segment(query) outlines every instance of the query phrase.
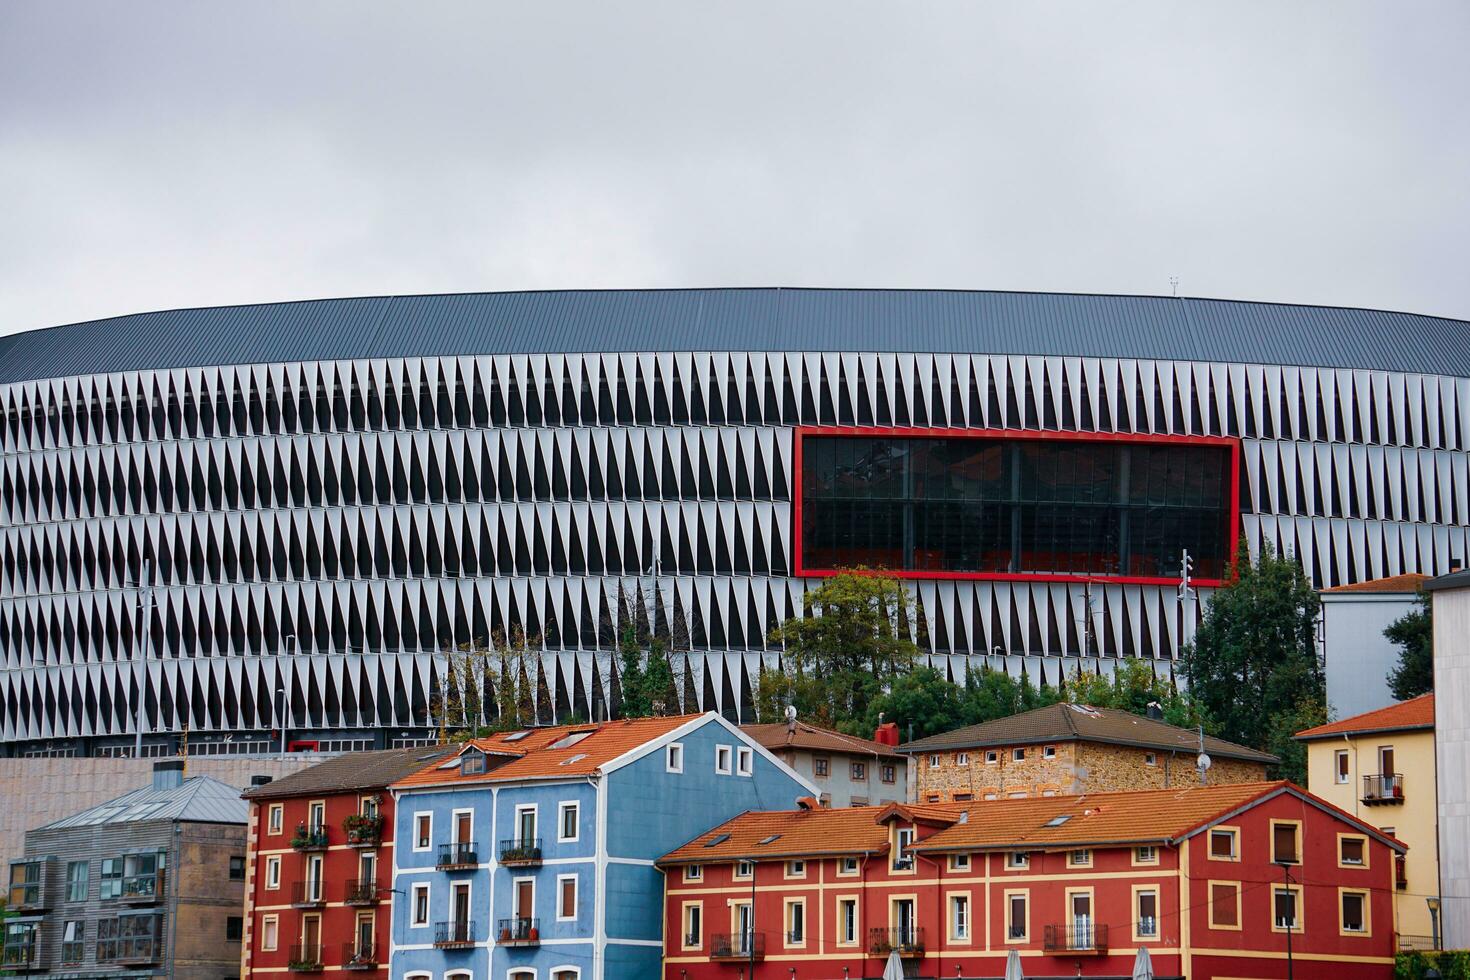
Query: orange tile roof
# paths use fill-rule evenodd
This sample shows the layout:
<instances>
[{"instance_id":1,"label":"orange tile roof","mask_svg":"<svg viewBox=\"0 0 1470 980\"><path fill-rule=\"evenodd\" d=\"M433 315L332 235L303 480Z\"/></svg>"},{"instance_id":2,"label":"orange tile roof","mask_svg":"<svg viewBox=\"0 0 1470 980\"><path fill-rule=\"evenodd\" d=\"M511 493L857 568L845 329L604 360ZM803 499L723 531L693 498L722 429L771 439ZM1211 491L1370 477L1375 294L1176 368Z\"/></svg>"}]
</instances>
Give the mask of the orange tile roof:
<instances>
[{"instance_id":1,"label":"orange tile roof","mask_svg":"<svg viewBox=\"0 0 1470 980\"><path fill-rule=\"evenodd\" d=\"M1396 703L1386 707L1304 730L1293 736L1299 740L1313 740L1353 734L1420 729L1433 729L1435 721L1435 705L1433 692L1409 700Z\"/></svg>"},{"instance_id":2,"label":"orange tile roof","mask_svg":"<svg viewBox=\"0 0 1470 980\"><path fill-rule=\"evenodd\" d=\"M1408 573L1338 586L1323 590L1325 594L1351 593L1355 592L1370 593L1416 593L1430 576L1417 573Z\"/></svg>"},{"instance_id":3,"label":"orange tile roof","mask_svg":"<svg viewBox=\"0 0 1470 980\"><path fill-rule=\"evenodd\" d=\"M770 751L778 751L788 748L838 752L889 757L900 759L905 757L889 746L872 740L850 735L797 720L794 731L785 723L753 724L741 725L742 730Z\"/></svg>"},{"instance_id":4,"label":"orange tile roof","mask_svg":"<svg viewBox=\"0 0 1470 980\"><path fill-rule=\"evenodd\" d=\"M459 768L441 769L442 761L428 766L394 783L394 788L406 788L531 779L585 776L599 771L602 766L648 742L704 716L699 714L620 720L596 723L527 729L528 734L518 739L510 732L469 741L460 753L472 746L486 753L490 760L486 772L466 775ZM590 734L570 746L558 748L551 747L566 736L582 732Z\"/></svg>"},{"instance_id":5,"label":"orange tile roof","mask_svg":"<svg viewBox=\"0 0 1470 980\"><path fill-rule=\"evenodd\" d=\"M659 859L658 864L681 864L803 856L838 855L885 852L888 847L888 827L879 820L892 806L868 806L847 808L823 808L771 811L747 811L719 825ZM964 805L949 805L948 819L956 818ZM775 839L765 845L758 842L774 835Z\"/></svg>"}]
</instances>

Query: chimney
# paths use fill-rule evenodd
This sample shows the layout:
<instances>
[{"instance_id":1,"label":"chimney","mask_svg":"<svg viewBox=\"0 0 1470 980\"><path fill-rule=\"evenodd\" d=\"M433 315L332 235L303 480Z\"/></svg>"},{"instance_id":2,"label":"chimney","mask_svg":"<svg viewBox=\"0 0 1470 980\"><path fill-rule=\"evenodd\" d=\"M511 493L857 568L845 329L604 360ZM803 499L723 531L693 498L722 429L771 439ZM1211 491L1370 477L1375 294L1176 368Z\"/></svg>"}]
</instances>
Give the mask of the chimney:
<instances>
[{"instance_id":1,"label":"chimney","mask_svg":"<svg viewBox=\"0 0 1470 980\"><path fill-rule=\"evenodd\" d=\"M1161 705L1155 701L1150 701L1147 706L1147 717L1152 720L1158 721L1162 721L1164 716Z\"/></svg>"},{"instance_id":2,"label":"chimney","mask_svg":"<svg viewBox=\"0 0 1470 980\"><path fill-rule=\"evenodd\" d=\"M271 783L274 777L267 775L263 775L257 774L250 777L250 787L257 787Z\"/></svg>"},{"instance_id":3,"label":"chimney","mask_svg":"<svg viewBox=\"0 0 1470 980\"><path fill-rule=\"evenodd\" d=\"M182 786L185 762L181 759L156 762L153 766L152 785L153 790L170 790Z\"/></svg>"},{"instance_id":4,"label":"chimney","mask_svg":"<svg viewBox=\"0 0 1470 980\"><path fill-rule=\"evenodd\" d=\"M801 796L796 802L799 809L805 811L811 811L819 808L819 803L813 796Z\"/></svg>"},{"instance_id":5,"label":"chimney","mask_svg":"<svg viewBox=\"0 0 1470 980\"><path fill-rule=\"evenodd\" d=\"M899 743L899 731L896 723L888 722L878 726L874 732L873 741L891 747L896 747Z\"/></svg>"}]
</instances>

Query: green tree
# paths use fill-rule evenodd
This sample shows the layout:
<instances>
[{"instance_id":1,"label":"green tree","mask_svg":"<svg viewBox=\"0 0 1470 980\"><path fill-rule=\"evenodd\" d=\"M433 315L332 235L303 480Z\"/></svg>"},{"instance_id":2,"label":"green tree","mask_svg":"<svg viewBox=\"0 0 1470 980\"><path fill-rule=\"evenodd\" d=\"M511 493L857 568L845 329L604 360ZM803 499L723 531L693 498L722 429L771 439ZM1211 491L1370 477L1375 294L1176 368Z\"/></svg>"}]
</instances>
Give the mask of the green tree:
<instances>
[{"instance_id":1,"label":"green tree","mask_svg":"<svg viewBox=\"0 0 1470 980\"><path fill-rule=\"evenodd\" d=\"M1213 721L1216 736L1265 751L1291 746L1290 736L1304 718L1326 718L1324 668L1316 643L1316 624L1321 601L1294 558L1277 554L1267 545L1253 563L1242 541L1234 565L1235 578L1212 595L1194 642L1184 649L1183 663L1190 693L1204 715ZM1300 783L1306 778L1298 753L1286 752L1280 774Z\"/></svg>"},{"instance_id":2,"label":"green tree","mask_svg":"<svg viewBox=\"0 0 1470 980\"><path fill-rule=\"evenodd\" d=\"M1150 662L1140 659L1127 659L1118 663L1111 677L1085 673L1079 669L1063 682L1059 699L1075 703L1126 711L1143 716L1147 716L1150 703L1159 705L1165 722L1190 729L1207 722L1203 713L1193 697L1179 690L1167 680L1156 675Z\"/></svg>"},{"instance_id":3,"label":"green tree","mask_svg":"<svg viewBox=\"0 0 1470 980\"><path fill-rule=\"evenodd\" d=\"M1384 631L1384 636L1400 648L1399 661L1386 677L1395 700L1403 701L1434 690L1432 616L1432 603L1427 593L1420 592L1416 600L1416 607L1391 623Z\"/></svg>"}]
</instances>

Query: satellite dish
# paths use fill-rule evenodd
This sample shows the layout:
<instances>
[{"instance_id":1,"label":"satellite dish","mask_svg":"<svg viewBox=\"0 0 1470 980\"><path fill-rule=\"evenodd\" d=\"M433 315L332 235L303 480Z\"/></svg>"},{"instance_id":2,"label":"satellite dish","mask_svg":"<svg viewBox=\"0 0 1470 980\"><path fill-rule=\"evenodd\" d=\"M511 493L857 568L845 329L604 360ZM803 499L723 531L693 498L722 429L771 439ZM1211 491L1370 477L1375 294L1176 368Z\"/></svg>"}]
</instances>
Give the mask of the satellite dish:
<instances>
[{"instance_id":1,"label":"satellite dish","mask_svg":"<svg viewBox=\"0 0 1470 980\"><path fill-rule=\"evenodd\" d=\"M797 716L797 710L794 705L786 705L784 713L785 719L788 724L796 722Z\"/></svg>"},{"instance_id":2,"label":"satellite dish","mask_svg":"<svg viewBox=\"0 0 1470 980\"><path fill-rule=\"evenodd\" d=\"M1197 758L1197 767L1202 771L1208 771L1212 765L1212 761L1208 754L1201 752Z\"/></svg>"}]
</instances>

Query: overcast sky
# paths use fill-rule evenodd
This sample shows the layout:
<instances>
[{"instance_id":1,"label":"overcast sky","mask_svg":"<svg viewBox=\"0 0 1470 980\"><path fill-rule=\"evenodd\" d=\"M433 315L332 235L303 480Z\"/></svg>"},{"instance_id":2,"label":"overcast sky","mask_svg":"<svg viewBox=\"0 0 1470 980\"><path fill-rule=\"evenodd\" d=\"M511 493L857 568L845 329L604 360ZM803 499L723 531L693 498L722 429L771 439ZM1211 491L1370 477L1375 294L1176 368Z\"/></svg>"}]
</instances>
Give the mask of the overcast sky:
<instances>
[{"instance_id":1,"label":"overcast sky","mask_svg":"<svg viewBox=\"0 0 1470 980\"><path fill-rule=\"evenodd\" d=\"M1168 294L1172 275L1188 295L1382 307L1470 318L1470 2L1383 2L940 2L392 3L5 0L0 5L0 333L145 309L338 295L540 288L747 285L947 287Z\"/></svg>"}]
</instances>

